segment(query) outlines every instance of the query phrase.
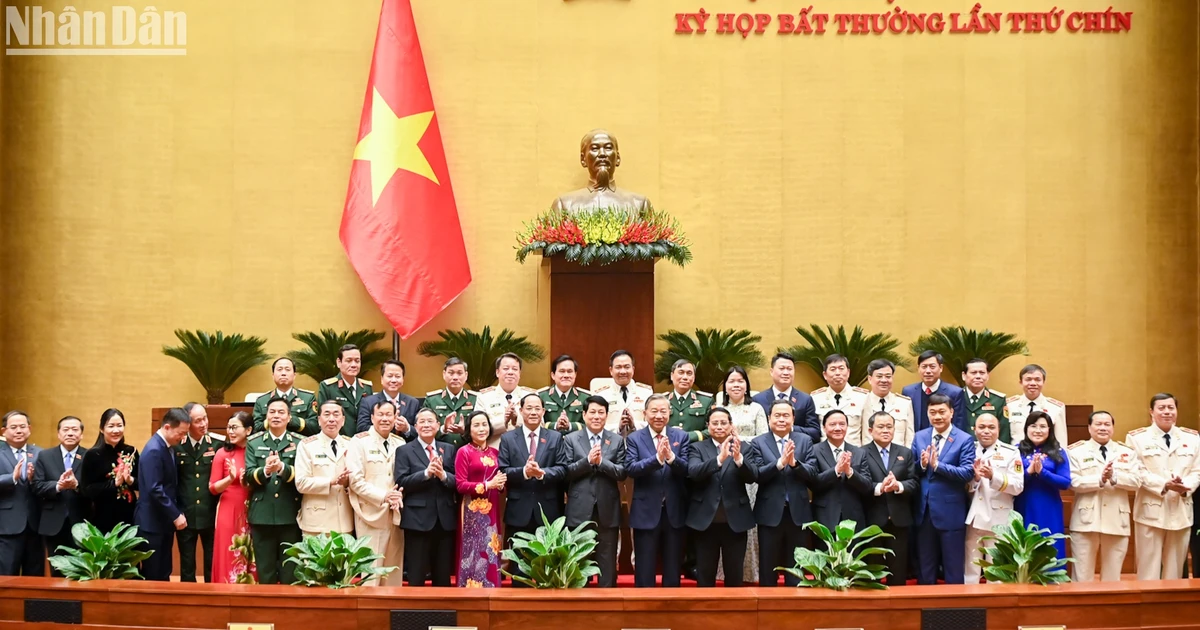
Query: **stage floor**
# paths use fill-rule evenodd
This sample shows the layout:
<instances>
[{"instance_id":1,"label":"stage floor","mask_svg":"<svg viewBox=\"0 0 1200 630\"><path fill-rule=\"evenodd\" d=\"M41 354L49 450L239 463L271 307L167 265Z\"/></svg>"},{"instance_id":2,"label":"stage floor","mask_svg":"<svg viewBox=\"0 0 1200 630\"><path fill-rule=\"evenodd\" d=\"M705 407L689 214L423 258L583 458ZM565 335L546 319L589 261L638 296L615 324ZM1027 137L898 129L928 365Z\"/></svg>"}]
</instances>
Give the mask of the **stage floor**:
<instances>
[{"instance_id":1,"label":"stage floor","mask_svg":"<svg viewBox=\"0 0 1200 630\"><path fill-rule=\"evenodd\" d=\"M816 630L828 628L861 628L865 630L922 630L922 618L935 609L957 609L960 620L974 614L964 609L985 610L987 630L1015 630L1018 626L1063 624L1070 630L1131 630L1139 627L1160 630L1200 630L1200 579L1147 582L1125 581L1113 584L1072 584L1050 587L991 585L965 586L912 586L882 591L839 592L790 588L587 589L559 591L520 589L395 588L371 587L342 591L286 586L253 586L109 581L84 583L48 578L0 578L0 627L41 628L64 627L26 623L26 600L54 600L50 607L81 612L82 628L225 628L228 622L274 623L276 629L344 630L388 628L394 611L402 616L413 611L454 611L453 624L487 630L527 630L537 628L611 630L642 628L697 630L732 628L739 630ZM943 625L944 630L967 630L965 626Z\"/></svg>"}]
</instances>

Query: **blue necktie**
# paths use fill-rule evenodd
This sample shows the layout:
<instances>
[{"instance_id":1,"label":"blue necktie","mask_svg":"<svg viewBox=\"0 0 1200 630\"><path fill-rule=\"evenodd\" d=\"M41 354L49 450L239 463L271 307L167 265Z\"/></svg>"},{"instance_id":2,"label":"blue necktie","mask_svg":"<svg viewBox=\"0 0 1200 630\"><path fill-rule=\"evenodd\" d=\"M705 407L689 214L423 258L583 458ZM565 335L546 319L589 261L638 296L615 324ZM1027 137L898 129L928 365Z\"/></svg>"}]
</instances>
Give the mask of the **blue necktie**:
<instances>
[{"instance_id":1,"label":"blue necktie","mask_svg":"<svg viewBox=\"0 0 1200 630\"><path fill-rule=\"evenodd\" d=\"M73 453L69 451L64 454L64 463L66 469L71 469L73 461Z\"/></svg>"},{"instance_id":2,"label":"blue necktie","mask_svg":"<svg viewBox=\"0 0 1200 630\"><path fill-rule=\"evenodd\" d=\"M789 440L786 438L779 438L779 448L782 456L785 447ZM785 484L785 494L784 501L785 499L785 504L788 503L789 497L788 493L786 489L786 482ZM781 398L784 394L780 394Z\"/></svg>"},{"instance_id":3,"label":"blue necktie","mask_svg":"<svg viewBox=\"0 0 1200 630\"><path fill-rule=\"evenodd\" d=\"M881 451L881 456L884 468L885 468L885 473L888 469L889 465L889 458L887 448L883 448Z\"/></svg>"}]
</instances>

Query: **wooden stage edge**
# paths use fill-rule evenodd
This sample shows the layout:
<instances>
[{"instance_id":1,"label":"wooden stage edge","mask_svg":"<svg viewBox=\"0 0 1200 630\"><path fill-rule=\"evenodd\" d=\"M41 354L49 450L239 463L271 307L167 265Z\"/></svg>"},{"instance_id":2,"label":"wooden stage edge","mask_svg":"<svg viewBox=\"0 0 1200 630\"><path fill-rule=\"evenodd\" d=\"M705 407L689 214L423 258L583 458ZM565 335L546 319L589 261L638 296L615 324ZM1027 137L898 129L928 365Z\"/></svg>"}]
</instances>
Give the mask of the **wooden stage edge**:
<instances>
[{"instance_id":1,"label":"wooden stage edge","mask_svg":"<svg viewBox=\"0 0 1200 630\"><path fill-rule=\"evenodd\" d=\"M814 630L824 628L920 630L922 609L986 608L988 630L1015 630L1019 625L1063 624L1070 630L1121 630L1141 628L1164 630L1200 630L1200 580L1075 584L1047 587L998 585L906 587L884 591L837 592L798 588L666 589L590 589L555 591L516 589L389 588L374 587L337 591L321 588L104 581L79 584L55 578L0 578L0 628L63 628L72 626L24 623L25 599L81 601L84 628L225 628L228 622L274 623L276 629L340 630L389 628L391 610L455 610L458 625L487 630L524 630L536 628L707 630L711 628Z\"/></svg>"}]
</instances>

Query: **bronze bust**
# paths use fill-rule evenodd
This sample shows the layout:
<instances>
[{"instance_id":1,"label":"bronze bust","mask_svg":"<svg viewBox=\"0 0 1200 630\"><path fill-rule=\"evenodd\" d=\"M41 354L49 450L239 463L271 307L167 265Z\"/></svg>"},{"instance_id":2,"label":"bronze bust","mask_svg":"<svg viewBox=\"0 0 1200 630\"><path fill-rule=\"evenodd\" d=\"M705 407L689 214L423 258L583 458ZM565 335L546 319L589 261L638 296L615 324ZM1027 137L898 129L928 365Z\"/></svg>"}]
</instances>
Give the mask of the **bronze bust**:
<instances>
[{"instance_id":1,"label":"bronze bust","mask_svg":"<svg viewBox=\"0 0 1200 630\"><path fill-rule=\"evenodd\" d=\"M650 203L645 196L616 187L615 171L620 164L620 157L617 140L612 134L602 129L596 129L587 133L581 140L580 164L588 170L589 180L587 187L564 194L556 199L551 208L571 214L584 214L601 209L624 210L632 216L638 216L650 209Z\"/></svg>"}]
</instances>

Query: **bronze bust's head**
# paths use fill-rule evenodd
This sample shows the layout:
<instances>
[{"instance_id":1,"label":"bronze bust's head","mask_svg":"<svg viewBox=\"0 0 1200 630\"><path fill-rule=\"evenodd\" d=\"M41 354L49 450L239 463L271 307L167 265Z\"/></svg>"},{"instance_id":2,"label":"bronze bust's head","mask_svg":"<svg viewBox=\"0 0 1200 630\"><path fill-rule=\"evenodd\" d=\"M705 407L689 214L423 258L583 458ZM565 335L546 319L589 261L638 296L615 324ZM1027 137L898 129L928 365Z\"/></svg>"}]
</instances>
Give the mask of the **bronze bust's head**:
<instances>
[{"instance_id":1,"label":"bronze bust's head","mask_svg":"<svg viewBox=\"0 0 1200 630\"><path fill-rule=\"evenodd\" d=\"M620 157L617 139L604 129L595 129L585 134L581 141L581 165L588 170L590 179L600 186L608 186L616 169L620 164Z\"/></svg>"}]
</instances>

